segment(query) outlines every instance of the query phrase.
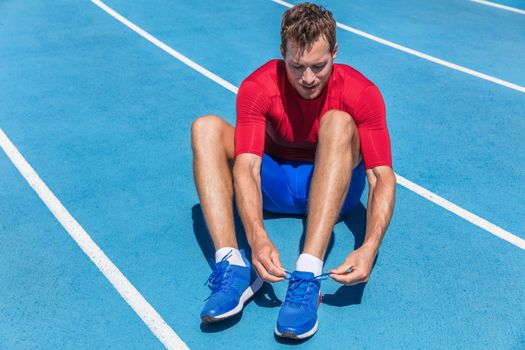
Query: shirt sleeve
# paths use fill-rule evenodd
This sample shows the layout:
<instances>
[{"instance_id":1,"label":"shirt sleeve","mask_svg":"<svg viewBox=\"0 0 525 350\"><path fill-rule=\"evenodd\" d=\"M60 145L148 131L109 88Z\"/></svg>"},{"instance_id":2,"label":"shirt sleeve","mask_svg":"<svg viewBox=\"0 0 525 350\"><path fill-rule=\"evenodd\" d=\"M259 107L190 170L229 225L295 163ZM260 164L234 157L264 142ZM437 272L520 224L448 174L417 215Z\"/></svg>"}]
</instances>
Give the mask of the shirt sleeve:
<instances>
[{"instance_id":1,"label":"shirt sleeve","mask_svg":"<svg viewBox=\"0 0 525 350\"><path fill-rule=\"evenodd\" d=\"M384 101L380 92L376 86L372 85L364 89L360 95L355 106L352 109L352 114L357 126L360 138L361 152L366 170L379 166L387 166L392 167L392 160L390 139L386 121L386 113Z\"/></svg>"},{"instance_id":2,"label":"shirt sleeve","mask_svg":"<svg viewBox=\"0 0 525 350\"><path fill-rule=\"evenodd\" d=\"M235 157L243 153L251 153L262 157L264 152L266 119L266 114L271 105L271 99L265 88L261 85L254 81L249 80L243 82L238 91L236 107L237 111L237 116L234 139Z\"/></svg>"}]
</instances>

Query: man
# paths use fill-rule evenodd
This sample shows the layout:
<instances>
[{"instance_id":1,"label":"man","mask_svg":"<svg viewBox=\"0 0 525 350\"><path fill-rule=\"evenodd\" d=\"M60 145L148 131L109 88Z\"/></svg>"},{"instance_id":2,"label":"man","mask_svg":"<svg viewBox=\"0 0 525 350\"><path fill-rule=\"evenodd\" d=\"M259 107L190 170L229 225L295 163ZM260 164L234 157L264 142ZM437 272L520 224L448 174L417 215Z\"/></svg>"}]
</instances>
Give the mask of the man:
<instances>
[{"instance_id":1,"label":"man","mask_svg":"<svg viewBox=\"0 0 525 350\"><path fill-rule=\"evenodd\" d=\"M316 5L304 3L289 9L283 16L281 31L281 53L284 60L272 60L255 71L241 84L237 99L237 120L235 128L217 116L210 115L198 118L192 125L192 145L194 153L194 177L204 216L216 250L215 261L210 279L212 293L201 313L202 322L215 322L232 316L241 311L244 304L262 285L262 281L279 282L285 278L289 280L288 292L279 312L275 333L279 336L304 339L317 331L317 309L321 300L320 287L324 258L333 228L340 214L344 214L359 202L367 177L369 185L366 237L362 246L349 254L343 263L329 272L329 278L346 285L366 282L393 211L395 191L395 178L392 168L389 134L386 126L384 102L376 86L351 67L334 63L338 50L335 33L336 24L330 12ZM278 252L264 228L263 209L274 212L307 215L307 223L304 248L297 261L295 271L289 273L283 269ZM234 195L252 253L251 264L238 248L235 235L232 202Z\"/></svg>"}]
</instances>

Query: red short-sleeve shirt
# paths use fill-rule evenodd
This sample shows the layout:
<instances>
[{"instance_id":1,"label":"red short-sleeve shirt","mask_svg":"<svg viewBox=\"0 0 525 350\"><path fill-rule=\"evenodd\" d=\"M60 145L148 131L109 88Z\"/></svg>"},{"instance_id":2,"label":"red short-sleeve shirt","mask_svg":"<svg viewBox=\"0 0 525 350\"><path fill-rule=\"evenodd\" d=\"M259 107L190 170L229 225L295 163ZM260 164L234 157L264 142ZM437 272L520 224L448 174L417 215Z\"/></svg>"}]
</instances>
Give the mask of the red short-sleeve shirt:
<instances>
[{"instance_id":1,"label":"red short-sleeve shirt","mask_svg":"<svg viewBox=\"0 0 525 350\"><path fill-rule=\"evenodd\" d=\"M261 67L244 80L239 89L237 100L237 119L235 131L235 156L244 153L252 153L262 157L263 152L280 159L302 161L313 161L318 140L319 122L325 112L335 109L347 112L353 119L358 129L360 140L361 152L366 170L383 164L392 167L390 140L386 122L384 101L377 87L356 70L347 65L335 64L327 85L319 97L312 100L304 100L287 80L284 61L280 60L272 60Z\"/></svg>"}]
</instances>

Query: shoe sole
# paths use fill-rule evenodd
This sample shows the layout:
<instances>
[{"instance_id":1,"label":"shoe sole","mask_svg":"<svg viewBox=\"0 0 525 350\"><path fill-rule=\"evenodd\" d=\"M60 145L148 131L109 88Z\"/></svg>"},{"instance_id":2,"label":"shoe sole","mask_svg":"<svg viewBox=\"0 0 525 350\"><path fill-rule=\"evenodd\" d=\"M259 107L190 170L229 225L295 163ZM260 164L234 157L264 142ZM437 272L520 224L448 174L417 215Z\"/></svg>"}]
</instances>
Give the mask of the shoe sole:
<instances>
[{"instance_id":1,"label":"shoe sole","mask_svg":"<svg viewBox=\"0 0 525 350\"><path fill-rule=\"evenodd\" d=\"M245 302L249 299L261 288L263 284L263 280L258 277L257 278L250 286L250 287L245 290L241 296L238 304L236 307L229 311L220 315L216 316L207 315L201 318L202 323L211 323L218 322L231 317L241 312L244 306Z\"/></svg>"},{"instance_id":2,"label":"shoe sole","mask_svg":"<svg viewBox=\"0 0 525 350\"><path fill-rule=\"evenodd\" d=\"M275 334L280 337L294 339L304 339L309 337L315 334L318 328L318 320L310 330L306 332L301 334L297 334L292 332L288 332L286 331L281 333L277 328L276 324L275 330Z\"/></svg>"}]
</instances>

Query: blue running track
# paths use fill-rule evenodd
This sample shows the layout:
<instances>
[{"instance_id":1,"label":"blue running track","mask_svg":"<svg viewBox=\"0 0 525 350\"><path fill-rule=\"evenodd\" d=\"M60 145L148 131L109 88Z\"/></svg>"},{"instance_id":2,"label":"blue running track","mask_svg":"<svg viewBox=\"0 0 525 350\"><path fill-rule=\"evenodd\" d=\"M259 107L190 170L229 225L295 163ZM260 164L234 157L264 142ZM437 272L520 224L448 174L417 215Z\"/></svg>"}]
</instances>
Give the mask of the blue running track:
<instances>
[{"instance_id":1,"label":"blue running track","mask_svg":"<svg viewBox=\"0 0 525 350\"><path fill-rule=\"evenodd\" d=\"M200 324L199 313L210 291L203 284L210 272L206 259L213 254L193 184L189 125L197 116L213 112L235 123L235 94L186 65L123 25L89 0L25 1L0 0L0 127L57 198L167 325L165 329L151 329L150 311L135 311L76 243L26 181L5 152L0 153L0 349L162 349L169 346L158 337L179 337L190 349L281 349L293 345L275 338L272 331L287 284L266 284L238 318L208 327ZM503 86L339 29L340 52L337 61L354 66L378 85L386 100L396 173L509 232L515 238L511 243L439 206L399 184L395 212L369 283L345 288L330 280L323 281L319 331L312 339L295 345L305 349L525 349L525 244L525 176L525 15L464 0L401 1L325 0L338 22L428 55L510 83L524 90ZM279 56L280 18L286 7L270 0L232 1L108 0L105 4L165 44L235 86L265 61ZM367 190L360 205L335 227L333 241L325 269L336 267L363 237ZM300 217L266 216L265 225L281 254L285 267L292 267L297 257L304 224ZM501 4L525 10L523 1L499 0Z\"/></svg>"}]
</instances>

